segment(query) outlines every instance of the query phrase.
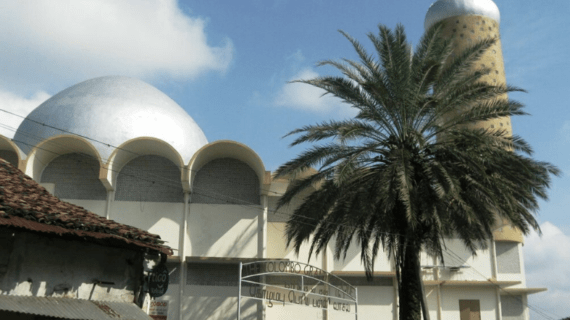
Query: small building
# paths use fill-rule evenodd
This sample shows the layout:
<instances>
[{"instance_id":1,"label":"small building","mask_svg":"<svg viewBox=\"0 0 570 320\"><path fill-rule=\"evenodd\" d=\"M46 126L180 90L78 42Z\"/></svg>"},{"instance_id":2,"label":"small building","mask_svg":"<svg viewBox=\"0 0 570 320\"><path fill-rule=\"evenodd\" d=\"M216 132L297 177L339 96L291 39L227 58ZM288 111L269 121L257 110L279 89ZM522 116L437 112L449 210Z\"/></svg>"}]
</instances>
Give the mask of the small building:
<instances>
[{"instance_id":1,"label":"small building","mask_svg":"<svg viewBox=\"0 0 570 320\"><path fill-rule=\"evenodd\" d=\"M171 249L163 244L159 236L140 229L106 219L81 207L60 200L8 162L0 158L0 320L28 320L60 318L67 319L150 319L134 302L142 300L146 294L144 287L144 264L152 257L172 255Z\"/></svg>"}]
</instances>

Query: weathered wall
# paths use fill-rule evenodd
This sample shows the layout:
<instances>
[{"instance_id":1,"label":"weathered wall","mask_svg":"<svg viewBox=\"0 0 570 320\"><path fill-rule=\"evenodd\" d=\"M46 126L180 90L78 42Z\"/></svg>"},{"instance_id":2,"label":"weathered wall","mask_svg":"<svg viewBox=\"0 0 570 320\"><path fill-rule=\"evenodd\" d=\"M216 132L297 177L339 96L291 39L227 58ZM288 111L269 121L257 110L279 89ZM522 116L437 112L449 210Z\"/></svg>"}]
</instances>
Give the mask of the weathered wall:
<instances>
[{"instance_id":1,"label":"weathered wall","mask_svg":"<svg viewBox=\"0 0 570 320\"><path fill-rule=\"evenodd\" d=\"M2 238L4 251L9 252L9 260L5 269L5 273L0 273L0 294L65 297L96 300L109 300L129 302L134 302L134 291L138 286L139 277L142 273L142 255L132 250L107 247L87 242L50 237L39 234L21 231L13 231L9 229L0 229L0 233L7 234L13 239ZM109 284L97 284L98 280Z\"/></svg>"}]
</instances>

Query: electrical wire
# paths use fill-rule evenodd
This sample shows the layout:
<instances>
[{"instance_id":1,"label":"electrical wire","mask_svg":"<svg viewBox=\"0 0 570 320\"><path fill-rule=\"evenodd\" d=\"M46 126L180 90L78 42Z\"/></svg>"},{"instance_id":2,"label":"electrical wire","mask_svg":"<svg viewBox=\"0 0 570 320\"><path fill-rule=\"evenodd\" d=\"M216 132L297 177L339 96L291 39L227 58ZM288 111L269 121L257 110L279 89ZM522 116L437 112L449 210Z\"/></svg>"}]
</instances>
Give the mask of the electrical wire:
<instances>
[{"instance_id":1,"label":"electrical wire","mask_svg":"<svg viewBox=\"0 0 570 320\"><path fill-rule=\"evenodd\" d=\"M248 202L242 199L229 197L225 194L220 193L195 186L193 186L193 193L208 198L229 203L251 209L253 205L256 210L261 209L259 204ZM40 125L83 138L87 140L99 143L105 146L128 152L136 156L143 156L149 154L141 154L122 148L82 135L78 134L33 120L27 119ZM93 158L99 162L97 158L92 155L74 151L70 145L67 152L63 153L58 153L43 147L35 146L23 141L18 141L12 139L12 141L23 144L27 146L55 154L57 157L72 153L76 153ZM139 176L131 175L130 176L144 181L161 184L167 187L172 187L177 184L180 186L180 182L172 179L164 179L164 176L151 173L156 179L163 179L163 181L145 179ZM485 277L485 275L466 263L472 275L479 276L493 284L496 288L517 299L522 303L524 303L520 295L515 295L505 290ZM536 306L530 305L527 301L526 306L537 314L546 319L555 319L547 313L557 316L553 313ZM443 252L453 261L465 264L462 258L453 251L447 249ZM294 213L286 213L275 210L267 209L272 213L289 217L294 216ZM44 138L20 131L20 133L39 142ZM56 140L51 140L46 142L56 146L65 150L66 145L60 143ZM17 129L8 125L0 123L0 127L15 132ZM27 118L1 108L0 111L22 118ZM319 225L318 222L314 224L298 221L296 222L315 227ZM380 233L387 235L406 237L405 235L390 233ZM280 196L284 194L268 190L261 190ZM120 170L107 169L120 175L123 168ZM39 159L37 159L44 167L48 166ZM180 170L188 169L174 165ZM197 172L193 169L189 171ZM205 203L211 205L216 205L214 204ZM311 217L303 217L307 219Z\"/></svg>"}]
</instances>

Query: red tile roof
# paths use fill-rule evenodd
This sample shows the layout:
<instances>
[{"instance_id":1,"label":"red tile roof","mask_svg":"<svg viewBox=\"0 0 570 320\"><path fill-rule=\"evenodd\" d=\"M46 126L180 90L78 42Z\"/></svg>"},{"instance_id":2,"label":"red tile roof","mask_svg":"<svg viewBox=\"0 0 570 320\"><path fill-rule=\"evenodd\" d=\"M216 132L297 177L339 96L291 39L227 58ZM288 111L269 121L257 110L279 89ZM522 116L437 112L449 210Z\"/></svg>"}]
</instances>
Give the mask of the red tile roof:
<instances>
[{"instance_id":1,"label":"red tile roof","mask_svg":"<svg viewBox=\"0 0 570 320\"><path fill-rule=\"evenodd\" d=\"M173 250L161 243L160 237L143 230L107 219L76 205L65 202L50 194L47 190L11 164L0 158L0 225L22 228L32 231L77 236L94 240L112 245L129 245L156 250L171 256Z\"/></svg>"}]
</instances>

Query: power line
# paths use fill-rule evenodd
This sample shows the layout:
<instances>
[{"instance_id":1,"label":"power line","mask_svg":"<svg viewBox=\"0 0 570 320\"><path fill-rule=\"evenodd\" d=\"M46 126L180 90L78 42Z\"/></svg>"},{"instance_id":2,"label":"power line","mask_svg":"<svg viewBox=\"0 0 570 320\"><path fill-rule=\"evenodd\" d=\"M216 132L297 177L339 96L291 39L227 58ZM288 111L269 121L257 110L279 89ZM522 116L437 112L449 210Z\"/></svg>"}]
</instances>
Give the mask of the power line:
<instances>
[{"instance_id":1,"label":"power line","mask_svg":"<svg viewBox=\"0 0 570 320\"><path fill-rule=\"evenodd\" d=\"M237 198L232 198L227 195L195 186L193 186L194 194L200 195L208 198L225 201L229 203L228 199L232 201L231 204L249 208L253 206L257 209L261 209L258 204L251 203ZM27 120L43 126L83 138L87 140L99 143L105 146L128 152L137 156L144 156L149 154L140 154L127 149L118 147L102 141L78 134L33 120L27 118ZM163 176L150 173L158 179L163 179L163 181L151 180L145 179L139 176L131 175L134 178L149 182L162 184L168 187L172 187L174 183L180 185L181 181L166 179ZM549 312L545 310L526 303L527 307L538 314L547 319L555 319L548 315ZM60 154L48 149L32 145L23 141L11 140L13 141L55 154L57 156L62 156L69 153ZM450 250L445 250L450 259L464 263L462 259L454 252ZM519 295L515 295L505 290L498 285L493 283L498 289L518 299L521 303L523 302ZM275 210L267 209L275 214L284 215L288 217L295 217L295 213L285 213ZM34 140L42 142L42 137L35 136L29 133L23 132L21 133ZM304 221L302 222L298 221L296 222L315 227L320 226L319 222L312 224ZM5 124L0 124L0 127L13 131L18 130ZM46 142L61 147L66 147L66 146L54 140ZM379 233L381 234L401 237L406 238L405 235L390 233ZM325 228L333 228L342 224L326 223L330 226L325 226ZM486 280L488 280L483 274L476 269L470 266L470 268L476 272ZM0 110L9 114L23 118L24 117L3 109ZM262 189L262 191L270 192L278 196L284 195L280 193ZM99 162L99 160L88 154L77 152L72 152L81 154L93 158ZM122 170L107 169L120 175ZM180 170L189 170L185 167L182 167L174 165ZM315 220L319 219L302 216L304 219ZM39 160L45 168L48 165ZM69 151L73 151L70 146ZM240 205L238 202L244 202ZM353 227L358 230L358 227ZM192 169L191 171L197 172ZM201 192L206 191L206 193Z\"/></svg>"}]
</instances>

